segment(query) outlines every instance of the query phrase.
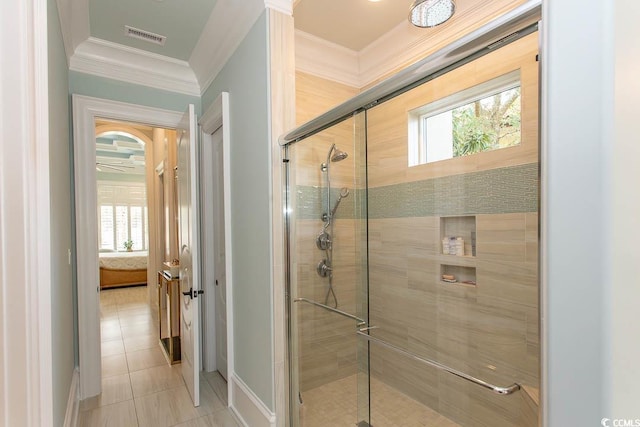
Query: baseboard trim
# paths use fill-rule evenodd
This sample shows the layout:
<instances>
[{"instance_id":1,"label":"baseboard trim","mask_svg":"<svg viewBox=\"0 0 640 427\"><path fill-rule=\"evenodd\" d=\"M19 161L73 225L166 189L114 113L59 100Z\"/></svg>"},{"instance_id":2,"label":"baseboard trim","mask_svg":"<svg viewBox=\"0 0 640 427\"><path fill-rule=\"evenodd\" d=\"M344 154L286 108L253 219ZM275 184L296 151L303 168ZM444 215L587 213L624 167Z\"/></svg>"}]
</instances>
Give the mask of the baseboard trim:
<instances>
[{"instance_id":1,"label":"baseboard trim","mask_svg":"<svg viewBox=\"0 0 640 427\"><path fill-rule=\"evenodd\" d=\"M79 371L76 367L73 372L69 393L67 407L63 427L76 427L77 425L78 416L80 403L79 394Z\"/></svg>"},{"instance_id":2,"label":"baseboard trim","mask_svg":"<svg viewBox=\"0 0 640 427\"><path fill-rule=\"evenodd\" d=\"M257 427L275 427L276 423L276 416L255 394L240 378L231 373L230 378L232 388L230 398L230 408L234 415L244 426Z\"/></svg>"}]
</instances>

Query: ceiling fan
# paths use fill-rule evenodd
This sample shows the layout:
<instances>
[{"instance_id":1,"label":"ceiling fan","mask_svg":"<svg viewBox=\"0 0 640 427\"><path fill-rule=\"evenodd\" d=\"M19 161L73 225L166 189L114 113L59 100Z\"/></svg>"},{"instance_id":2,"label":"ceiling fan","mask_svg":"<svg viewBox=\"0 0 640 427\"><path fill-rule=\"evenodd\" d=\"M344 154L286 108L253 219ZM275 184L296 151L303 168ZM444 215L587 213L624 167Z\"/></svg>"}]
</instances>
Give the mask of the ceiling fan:
<instances>
[{"instance_id":1,"label":"ceiling fan","mask_svg":"<svg viewBox=\"0 0 640 427\"><path fill-rule=\"evenodd\" d=\"M124 165L123 162L103 163L105 162L96 162L96 170L98 171L102 171L101 167L104 168L115 170L121 172L126 172L126 169L133 169L136 167L132 166Z\"/></svg>"}]
</instances>

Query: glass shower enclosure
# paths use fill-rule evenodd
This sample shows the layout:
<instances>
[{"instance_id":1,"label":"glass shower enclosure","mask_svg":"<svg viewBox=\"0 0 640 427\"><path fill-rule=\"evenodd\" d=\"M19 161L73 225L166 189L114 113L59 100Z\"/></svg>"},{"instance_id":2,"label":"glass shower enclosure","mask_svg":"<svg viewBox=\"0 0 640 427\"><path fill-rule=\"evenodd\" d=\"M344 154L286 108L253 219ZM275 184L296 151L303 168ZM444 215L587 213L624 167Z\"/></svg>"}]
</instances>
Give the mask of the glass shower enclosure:
<instances>
[{"instance_id":1,"label":"glass shower enclosure","mask_svg":"<svg viewBox=\"0 0 640 427\"><path fill-rule=\"evenodd\" d=\"M284 145L285 175L289 365L289 426L537 426L540 354L539 333L539 246L538 33L529 32L500 48L475 57L380 102L361 109L323 129Z\"/></svg>"},{"instance_id":2,"label":"glass shower enclosure","mask_svg":"<svg viewBox=\"0 0 640 427\"><path fill-rule=\"evenodd\" d=\"M368 390L368 370L367 345L355 336L355 329L366 327L368 314L366 215L365 130L364 113L355 115L309 138L310 144L295 144L286 148L287 164L296 166L287 169L287 190L289 273L288 282L297 284L289 290L289 326L290 342L289 353L291 384L290 396L291 408L300 408L291 412L292 425L351 425L359 418L358 411L366 412L366 401L358 402L358 397L367 395L356 390ZM341 410L324 412L315 410L328 395L339 403Z\"/></svg>"}]
</instances>

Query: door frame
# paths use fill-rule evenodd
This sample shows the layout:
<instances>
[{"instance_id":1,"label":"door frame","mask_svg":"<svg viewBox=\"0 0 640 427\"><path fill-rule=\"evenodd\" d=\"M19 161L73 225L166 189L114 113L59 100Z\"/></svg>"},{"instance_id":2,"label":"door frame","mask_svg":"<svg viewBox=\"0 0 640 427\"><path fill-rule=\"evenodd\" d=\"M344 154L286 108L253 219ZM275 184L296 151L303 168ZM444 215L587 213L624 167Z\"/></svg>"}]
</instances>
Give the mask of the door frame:
<instances>
[{"instance_id":1,"label":"door frame","mask_svg":"<svg viewBox=\"0 0 640 427\"><path fill-rule=\"evenodd\" d=\"M72 98L73 110L73 143L74 165L75 217L78 297L78 333L80 384L80 399L85 399L101 393L101 352L99 296L99 277L96 204L97 200L95 160L95 122L96 118L137 122L167 128L177 128L183 113L155 108L74 94Z\"/></svg>"},{"instance_id":2,"label":"door frame","mask_svg":"<svg viewBox=\"0 0 640 427\"><path fill-rule=\"evenodd\" d=\"M0 110L0 131L4 138L0 145L0 324L7 325L0 333L0 347L4 348L0 361L0 422L28 425L52 425L54 413L53 389L71 378L54 378L53 373L55 368L67 362L62 360L52 360L52 287L58 285L52 269L61 268L60 261L66 254L52 254L51 233L51 199L50 151L64 143L52 136L50 141L49 110L49 53L47 44L56 45L57 40L49 41L47 26L55 26L48 17L47 2L42 0L3 1L0 19L3 36L0 40L0 51L7 60L0 71L2 78L2 106ZM54 53L52 66L56 63L57 53ZM53 95L53 106L59 100Z\"/></svg>"},{"instance_id":3,"label":"door frame","mask_svg":"<svg viewBox=\"0 0 640 427\"><path fill-rule=\"evenodd\" d=\"M231 406L232 396L231 378L234 372L233 319L233 285L231 223L230 150L230 125L229 92L222 92L202 116L199 122L201 130L201 147L212 144L212 134L222 126L223 150L223 184L225 243L225 251L227 326L227 389L228 393L227 406ZM211 330L215 335L215 316L210 314L215 312L215 296L205 292L205 322L203 322L203 334L211 335ZM203 348L205 352L204 361L213 355L215 366L215 340L204 339ZM202 195L209 198L212 194ZM201 227L201 234L206 227Z\"/></svg>"}]
</instances>

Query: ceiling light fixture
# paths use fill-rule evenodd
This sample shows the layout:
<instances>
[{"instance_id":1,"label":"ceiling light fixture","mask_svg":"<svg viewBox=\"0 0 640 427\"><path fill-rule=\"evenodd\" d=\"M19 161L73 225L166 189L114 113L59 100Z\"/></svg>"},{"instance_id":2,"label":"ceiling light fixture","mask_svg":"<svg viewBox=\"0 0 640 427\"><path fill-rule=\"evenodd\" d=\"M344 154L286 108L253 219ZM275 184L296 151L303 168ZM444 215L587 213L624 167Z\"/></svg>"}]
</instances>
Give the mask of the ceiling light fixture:
<instances>
[{"instance_id":1,"label":"ceiling light fixture","mask_svg":"<svg viewBox=\"0 0 640 427\"><path fill-rule=\"evenodd\" d=\"M409 20L415 26L423 28L430 28L442 24L451 18L455 11L455 4L453 0L415 0L410 7Z\"/></svg>"}]
</instances>

